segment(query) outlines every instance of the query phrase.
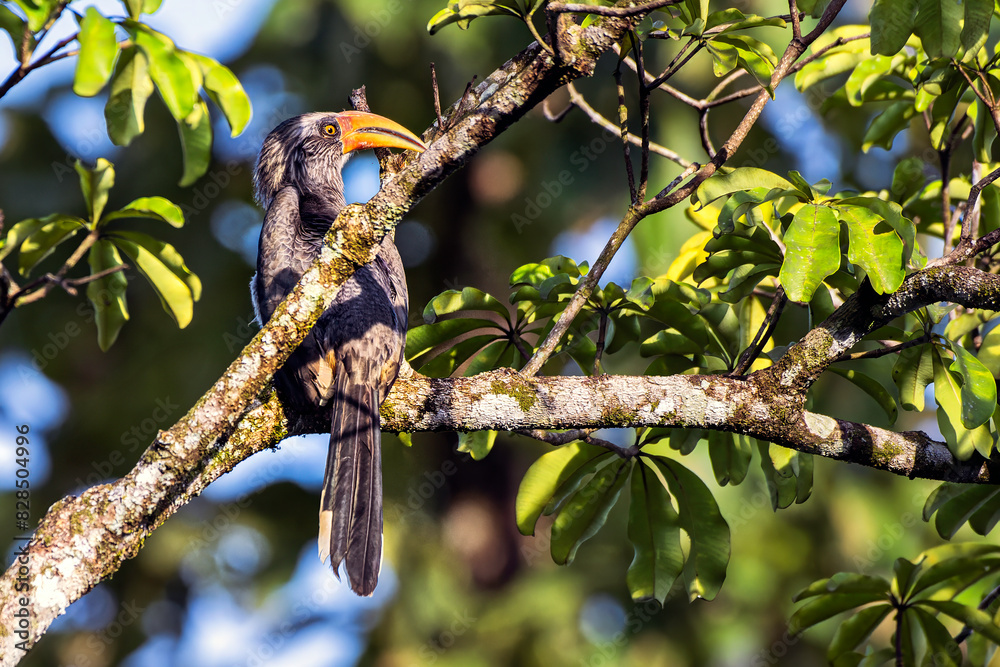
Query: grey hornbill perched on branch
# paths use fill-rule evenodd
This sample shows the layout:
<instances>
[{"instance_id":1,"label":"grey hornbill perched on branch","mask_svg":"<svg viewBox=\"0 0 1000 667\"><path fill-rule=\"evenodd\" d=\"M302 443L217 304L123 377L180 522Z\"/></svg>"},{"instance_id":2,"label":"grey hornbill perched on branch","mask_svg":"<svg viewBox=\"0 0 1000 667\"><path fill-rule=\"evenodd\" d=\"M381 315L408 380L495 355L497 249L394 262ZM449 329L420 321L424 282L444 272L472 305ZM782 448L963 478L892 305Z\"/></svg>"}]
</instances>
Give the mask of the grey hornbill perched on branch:
<instances>
[{"instance_id":1,"label":"grey hornbill perched on branch","mask_svg":"<svg viewBox=\"0 0 1000 667\"><path fill-rule=\"evenodd\" d=\"M407 323L407 290L402 263L391 236L386 236L374 261L359 268L340 290L308 335L273 378L280 396L295 412L330 410L331 436L320 509L319 548L321 561L331 555L331 565L337 577L340 563L345 561L350 587L359 595L370 595L376 586L382 554L382 492L379 407L396 378L402 361ZM276 127L264 141L254 174L256 197L266 212L259 244L257 270L250 287L259 322L265 323L321 251L324 237L345 204L342 168L352 150L387 146L420 151L426 147L414 134L392 121L370 113L349 111L338 113L311 113L288 119Z\"/></svg>"}]
</instances>

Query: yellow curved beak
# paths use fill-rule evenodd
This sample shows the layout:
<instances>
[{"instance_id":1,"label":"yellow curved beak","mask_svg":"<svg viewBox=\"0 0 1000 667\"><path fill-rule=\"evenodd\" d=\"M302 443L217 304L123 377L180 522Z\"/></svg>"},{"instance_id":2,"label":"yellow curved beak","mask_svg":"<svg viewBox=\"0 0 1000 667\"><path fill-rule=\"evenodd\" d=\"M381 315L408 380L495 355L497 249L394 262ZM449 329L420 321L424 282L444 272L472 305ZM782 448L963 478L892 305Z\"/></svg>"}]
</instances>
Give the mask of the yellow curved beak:
<instances>
[{"instance_id":1,"label":"yellow curved beak","mask_svg":"<svg viewBox=\"0 0 1000 667\"><path fill-rule=\"evenodd\" d=\"M357 111L344 111L334 115L341 128L341 138L344 154L357 150L382 147L397 148L422 152L427 148L416 135L397 123L385 117L370 113Z\"/></svg>"}]
</instances>

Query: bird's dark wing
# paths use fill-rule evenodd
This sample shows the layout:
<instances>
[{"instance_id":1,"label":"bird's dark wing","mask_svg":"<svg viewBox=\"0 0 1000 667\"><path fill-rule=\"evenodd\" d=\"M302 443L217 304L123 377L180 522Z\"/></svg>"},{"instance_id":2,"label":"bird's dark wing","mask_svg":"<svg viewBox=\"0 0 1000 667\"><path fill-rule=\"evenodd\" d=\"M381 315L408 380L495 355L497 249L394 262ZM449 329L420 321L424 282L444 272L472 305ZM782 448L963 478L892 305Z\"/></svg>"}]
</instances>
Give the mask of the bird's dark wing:
<instances>
[{"instance_id":1,"label":"bird's dark wing","mask_svg":"<svg viewBox=\"0 0 1000 667\"><path fill-rule=\"evenodd\" d=\"M379 407L395 380L402 360L406 329L406 286L398 253L391 239L386 239L376 260L362 267L345 283L334 302L313 331L320 348L334 351L330 446L320 513L319 554L324 561L329 554L334 572L344 561L352 589L362 595L370 595L377 583L382 551L382 492Z\"/></svg>"}]
</instances>

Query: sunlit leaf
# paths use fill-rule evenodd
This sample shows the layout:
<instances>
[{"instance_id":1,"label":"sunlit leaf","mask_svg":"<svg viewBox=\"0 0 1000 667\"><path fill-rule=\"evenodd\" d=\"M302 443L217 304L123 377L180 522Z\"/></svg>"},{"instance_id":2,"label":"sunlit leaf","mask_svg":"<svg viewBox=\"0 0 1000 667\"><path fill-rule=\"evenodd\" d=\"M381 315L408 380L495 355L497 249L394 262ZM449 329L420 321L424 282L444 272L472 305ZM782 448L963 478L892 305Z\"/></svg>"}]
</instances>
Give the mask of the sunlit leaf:
<instances>
[{"instance_id":1,"label":"sunlit leaf","mask_svg":"<svg viewBox=\"0 0 1000 667\"><path fill-rule=\"evenodd\" d=\"M111 76L113 67L119 48L116 38L114 24L93 7L88 7L83 18L80 22L80 28L77 39L80 45L80 49L76 65L73 87L74 92L81 96L92 96L97 94L107 83Z\"/></svg>"},{"instance_id":2,"label":"sunlit leaf","mask_svg":"<svg viewBox=\"0 0 1000 667\"><path fill-rule=\"evenodd\" d=\"M539 457L526 473L518 489L515 505L516 523L521 533L525 535L534 535L535 524L560 487L576 474L582 467L613 455L605 449L580 442L573 442L557 448Z\"/></svg>"},{"instance_id":3,"label":"sunlit leaf","mask_svg":"<svg viewBox=\"0 0 1000 667\"><path fill-rule=\"evenodd\" d=\"M87 286L87 296L94 308L95 319L98 335L98 343L102 351L107 351L115 341L123 325L129 318L126 297L127 279L121 270L92 281ZM117 250L110 241L99 239L89 251L88 258L91 275L124 264Z\"/></svg>"}]
</instances>

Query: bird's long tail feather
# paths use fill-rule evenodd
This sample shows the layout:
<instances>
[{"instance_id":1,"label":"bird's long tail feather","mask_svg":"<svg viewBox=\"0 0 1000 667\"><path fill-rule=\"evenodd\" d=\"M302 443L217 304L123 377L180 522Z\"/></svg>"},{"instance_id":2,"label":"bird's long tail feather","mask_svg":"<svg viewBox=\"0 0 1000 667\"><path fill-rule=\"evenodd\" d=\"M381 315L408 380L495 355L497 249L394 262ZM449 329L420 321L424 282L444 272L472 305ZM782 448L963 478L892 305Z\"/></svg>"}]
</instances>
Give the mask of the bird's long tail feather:
<instances>
[{"instance_id":1,"label":"bird's long tail feather","mask_svg":"<svg viewBox=\"0 0 1000 667\"><path fill-rule=\"evenodd\" d=\"M339 577L340 562L345 562L350 587L359 595L370 596L376 585L380 568L382 551L382 483L380 445L379 394L377 383L353 383L341 364L337 364L334 374L334 388L332 399L331 436L320 509L319 554L324 562L329 555L334 573Z\"/></svg>"}]
</instances>

